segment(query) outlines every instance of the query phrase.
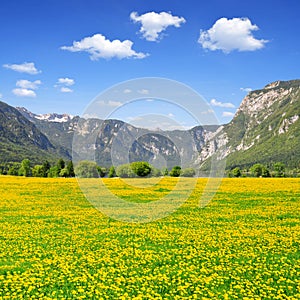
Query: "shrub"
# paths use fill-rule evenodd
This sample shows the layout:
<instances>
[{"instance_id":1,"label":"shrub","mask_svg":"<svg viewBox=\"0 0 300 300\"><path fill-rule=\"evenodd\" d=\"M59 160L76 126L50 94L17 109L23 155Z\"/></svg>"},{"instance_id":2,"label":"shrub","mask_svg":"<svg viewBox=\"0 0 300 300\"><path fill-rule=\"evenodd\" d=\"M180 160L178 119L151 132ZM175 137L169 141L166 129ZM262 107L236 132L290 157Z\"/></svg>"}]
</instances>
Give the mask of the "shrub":
<instances>
[{"instance_id":1,"label":"shrub","mask_svg":"<svg viewBox=\"0 0 300 300\"><path fill-rule=\"evenodd\" d=\"M140 177L144 177L148 176L151 172L152 169L149 163L147 162L142 161L140 162L132 162L130 165L130 166L132 170L136 175Z\"/></svg>"},{"instance_id":2,"label":"shrub","mask_svg":"<svg viewBox=\"0 0 300 300\"><path fill-rule=\"evenodd\" d=\"M125 178L132 178L136 177L136 175L133 171L130 164L124 164L119 166L118 166L116 170L116 174L118 177Z\"/></svg>"},{"instance_id":3,"label":"shrub","mask_svg":"<svg viewBox=\"0 0 300 300\"><path fill-rule=\"evenodd\" d=\"M194 169L192 168L185 168L187 169L183 169L180 174L180 176L185 177L194 177L196 173Z\"/></svg>"},{"instance_id":4,"label":"shrub","mask_svg":"<svg viewBox=\"0 0 300 300\"><path fill-rule=\"evenodd\" d=\"M181 174L181 167L179 166L174 166L170 172L169 175L173 177L179 177Z\"/></svg>"},{"instance_id":5,"label":"shrub","mask_svg":"<svg viewBox=\"0 0 300 300\"><path fill-rule=\"evenodd\" d=\"M81 161L76 165L75 169L75 173L77 177L84 178L95 178L99 177L99 172L98 174L97 166L96 162L88 161Z\"/></svg>"}]
</instances>

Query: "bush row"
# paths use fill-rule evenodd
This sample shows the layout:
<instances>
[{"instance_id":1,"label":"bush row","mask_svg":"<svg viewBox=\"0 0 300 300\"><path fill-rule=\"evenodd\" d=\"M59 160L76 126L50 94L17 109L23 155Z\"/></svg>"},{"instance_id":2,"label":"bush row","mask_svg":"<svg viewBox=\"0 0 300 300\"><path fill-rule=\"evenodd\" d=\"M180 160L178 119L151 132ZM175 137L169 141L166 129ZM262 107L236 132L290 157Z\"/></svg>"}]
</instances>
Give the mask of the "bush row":
<instances>
[{"instance_id":1,"label":"bush row","mask_svg":"<svg viewBox=\"0 0 300 300\"><path fill-rule=\"evenodd\" d=\"M82 178L113 177L129 178L146 177L172 176L177 177L181 176L186 177L195 177L195 170L191 168L181 169L181 166L174 166L171 170L165 169L161 170L151 165L147 162L133 162L129 164L121 165L115 168L114 166L107 168L99 166L94 161L81 161L74 167L72 161L65 162L63 159L59 159L56 164L51 165L47 160L42 164L32 166L31 162L27 159L24 159L21 163L17 162L5 163L0 164L0 174L5 175L9 175L31 177L75 177L75 175Z\"/></svg>"}]
</instances>

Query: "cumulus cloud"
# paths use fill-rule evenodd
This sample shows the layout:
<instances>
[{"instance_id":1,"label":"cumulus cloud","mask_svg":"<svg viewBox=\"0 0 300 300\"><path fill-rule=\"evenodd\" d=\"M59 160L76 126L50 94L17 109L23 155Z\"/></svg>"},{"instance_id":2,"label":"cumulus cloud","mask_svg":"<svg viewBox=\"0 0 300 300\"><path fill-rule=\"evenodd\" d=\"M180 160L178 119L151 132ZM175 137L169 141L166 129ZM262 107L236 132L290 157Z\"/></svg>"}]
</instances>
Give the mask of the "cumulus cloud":
<instances>
[{"instance_id":1,"label":"cumulus cloud","mask_svg":"<svg viewBox=\"0 0 300 300\"><path fill-rule=\"evenodd\" d=\"M39 80L33 81L25 80L21 79L23 80L18 80L16 83L16 88L12 90L13 94L19 97L36 97L36 94L34 90L38 89L39 86L42 82Z\"/></svg>"},{"instance_id":2,"label":"cumulus cloud","mask_svg":"<svg viewBox=\"0 0 300 300\"><path fill-rule=\"evenodd\" d=\"M254 51L263 48L268 41L263 39L257 39L253 36L252 31L256 31L259 29L257 25L251 23L251 21L247 18L235 18L231 19L223 18L219 18L211 28L205 31L200 30L200 36L198 41L204 49L212 50L213 51L217 50L221 50L225 53L228 53L234 50L243 51Z\"/></svg>"},{"instance_id":3,"label":"cumulus cloud","mask_svg":"<svg viewBox=\"0 0 300 300\"><path fill-rule=\"evenodd\" d=\"M143 117L139 116L136 116L132 117L127 117L126 119L130 122L142 121L143 119Z\"/></svg>"},{"instance_id":4,"label":"cumulus cloud","mask_svg":"<svg viewBox=\"0 0 300 300\"><path fill-rule=\"evenodd\" d=\"M110 101L104 101L102 100L97 103L101 106L117 107L122 105L122 102L118 101L108 100Z\"/></svg>"},{"instance_id":5,"label":"cumulus cloud","mask_svg":"<svg viewBox=\"0 0 300 300\"><path fill-rule=\"evenodd\" d=\"M12 90L13 94L19 97L36 97L36 93L32 90L24 88L17 88Z\"/></svg>"},{"instance_id":6,"label":"cumulus cloud","mask_svg":"<svg viewBox=\"0 0 300 300\"><path fill-rule=\"evenodd\" d=\"M200 114L204 115L213 114L214 112L215 111L211 109L207 109L209 110L201 111Z\"/></svg>"},{"instance_id":7,"label":"cumulus cloud","mask_svg":"<svg viewBox=\"0 0 300 300\"><path fill-rule=\"evenodd\" d=\"M38 87L42 82L40 80L32 81L34 82L27 80L19 80L16 82L16 86L23 89L29 89L33 90L38 89Z\"/></svg>"},{"instance_id":8,"label":"cumulus cloud","mask_svg":"<svg viewBox=\"0 0 300 300\"><path fill-rule=\"evenodd\" d=\"M228 112L226 111L222 113L222 116L225 117L233 117L234 115L234 113L232 112Z\"/></svg>"},{"instance_id":9,"label":"cumulus cloud","mask_svg":"<svg viewBox=\"0 0 300 300\"><path fill-rule=\"evenodd\" d=\"M129 40L119 41L121 40L115 40L111 41L101 34L96 34L90 37L86 37L79 41L74 41L72 46L64 46L60 49L75 52L86 52L90 54L90 60L97 60L100 58L109 59L115 57L119 59L130 58L136 58L140 59L145 58L147 54L135 52L132 48L133 42Z\"/></svg>"},{"instance_id":10,"label":"cumulus cloud","mask_svg":"<svg viewBox=\"0 0 300 300\"><path fill-rule=\"evenodd\" d=\"M137 93L144 95L148 95L149 94L149 90L147 89L142 89L137 91L139 92Z\"/></svg>"},{"instance_id":11,"label":"cumulus cloud","mask_svg":"<svg viewBox=\"0 0 300 300\"><path fill-rule=\"evenodd\" d=\"M126 89L122 92L125 94L131 93L132 92L131 89Z\"/></svg>"},{"instance_id":12,"label":"cumulus cloud","mask_svg":"<svg viewBox=\"0 0 300 300\"><path fill-rule=\"evenodd\" d=\"M33 62L28 63L26 62L22 63L24 64L4 64L3 67L9 69L10 69L17 72L24 73L33 74L31 75L37 74L42 72L38 70L37 70Z\"/></svg>"},{"instance_id":13,"label":"cumulus cloud","mask_svg":"<svg viewBox=\"0 0 300 300\"><path fill-rule=\"evenodd\" d=\"M162 32L166 30L168 26L173 26L178 28L187 21L182 17L174 16L170 13L165 12L157 13L153 12L149 12L139 16L137 12L132 12L130 15L131 20L135 23L139 22L141 25L140 32L144 38L148 41L156 41L160 39Z\"/></svg>"},{"instance_id":14,"label":"cumulus cloud","mask_svg":"<svg viewBox=\"0 0 300 300\"><path fill-rule=\"evenodd\" d=\"M248 93L252 91L252 88L240 88L241 91L246 92Z\"/></svg>"},{"instance_id":15,"label":"cumulus cloud","mask_svg":"<svg viewBox=\"0 0 300 300\"><path fill-rule=\"evenodd\" d=\"M59 78L57 82L58 84L62 84L67 86L71 86L75 84L75 83L74 79L69 78L65 77L67 78Z\"/></svg>"},{"instance_id":16,"label":"cumulus cloud","mask_svg":"<svg viewBox=\"0 0 300 300\"><path fill-rule=\"evenodd\" d=\"M75 84L75 80L67 77L63 78L58 78L57 83L54 87L59 88L60 92L65 93L72 93L73 91L74 90L69 87Z\"/></svg>"},{"instance_id":17,"label":"cumulus cloud","mask_svg":"<svg viewBox=\"0 0 300 300\"><path fill-rule=\"evenodd\" d=\"M211 99L210 104L213 106L227 108L233 108L235 107L234 104L230 103L226 102L228 103L225 103L218 101L215 99Z\"/></svg>"},{"instance_id":18,"label":"cumulus cloud","mask_svg":"<svg viewBox=\"0 0 300 300\"><path fill-rule=\"evenodd\" d=\"M68 87L61 87L60 90L62 93L70 93L74 91Z\"/></svg>"}]
</instances>

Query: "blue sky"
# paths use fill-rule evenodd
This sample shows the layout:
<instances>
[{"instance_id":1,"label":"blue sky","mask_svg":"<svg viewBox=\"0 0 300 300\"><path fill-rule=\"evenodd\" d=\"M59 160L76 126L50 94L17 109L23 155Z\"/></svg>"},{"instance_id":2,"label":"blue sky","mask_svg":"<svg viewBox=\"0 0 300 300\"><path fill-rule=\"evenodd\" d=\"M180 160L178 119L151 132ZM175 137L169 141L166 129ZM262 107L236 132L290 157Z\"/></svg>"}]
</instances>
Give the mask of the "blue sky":
<instances>
[{"instance_id":1,"label":"blue sky","mask_svg":"<svg viewBox=\"0 0 300 300\"><path fill-rule=\"evenodd\" d=\"M114 1L80 0L10 1L0 2L1 17L0 22L1 50L0 63L0 88L1 100L13 106L23 106L36 113L54 112L81 115L93 99L100 93L121 82L143 77L160 77L178 81L189 86L205 98L221 123L229 122L237 108L250 89L259 89L272 81L298 79L300 67L300 20L299 16L300 4L299 0L245 1L221 1L217 0L203 1L196 0L190 1L172 0L158 1L122 0ZM140 105L129 110L133 115L121 116L127 122L144 109ZM116 107L123 99L108 99L101 104ZM171 107L168 115L173 115Z\"/></svg>"}]
</instances>

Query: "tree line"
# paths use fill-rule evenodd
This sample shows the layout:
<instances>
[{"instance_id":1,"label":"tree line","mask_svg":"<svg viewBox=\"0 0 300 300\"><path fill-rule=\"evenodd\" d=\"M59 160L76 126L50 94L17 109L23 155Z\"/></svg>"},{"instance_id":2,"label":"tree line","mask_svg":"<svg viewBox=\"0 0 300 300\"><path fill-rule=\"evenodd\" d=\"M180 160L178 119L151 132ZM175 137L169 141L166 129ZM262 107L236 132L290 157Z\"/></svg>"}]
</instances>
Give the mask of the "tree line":
<instances>
[{"instance_id":1,"label":"tree line","mask_svg":"<svg viewBox=\"0 0 300 300\"><path fill-rule=\"evenodd\" d=\"M228 177L260 177L264 178L271 177L300 177L300 166L299 164L299 168L291 169L287 169L286 165L284 163L280 162L276 162L267 166L263 164L259 163L257 163L251 166L252 167L244 168L236 167L232 169L227 172Z\"/></svg>"},{"instance_id":2,"label":"tree line","mask_svg":"<svg viewBox=\"0 0 300 300\"><path fill-rule=\"evenodd\" d=\"M104 177L112 178L115 177L126 178L149 177L158 177L163 176L180 177L178 176L187 177L193 177L197 174L193 168L187 168L183 169L179 166L174 166L170 171L166 168L161 170L153 166L147 162L143 161L134 162L117 166L117 167L112 166L109 168L99 167L96 162L88 161L80 161L75 168L75 172L77 177L87 178Z\"/></svg>"},{"instance_id":3,"label":"tree line","mask_svg":"<svg viewBox=\"0 0 300 300\"><path fill-rule=\"evenodd\" d=\"M21 163L19 162L0 163L0 174L5 175L9 175L31 177L47 177L51 178L62 177L75 177L88 178L108 177L109 178L117 177L124 178L149 177L171 176L172 177L192 177L196 176L196 171L192 168L185 168L183 169L179 166L175 166L170 170L166 168L162 169L163 170L156 168L147 162L141 161L124 164L116 167L112 166L108 168L98 166L96 162L90 161L80 161L74 168L73 161L64 161L61 157L55 164L45 160L42 164L32 165L29 159L24 159ZM250 167L244 168L236 167L227 171L227 176L232 177L300 177L300 164L299 168L291 170L286 168L285 164L281 162L276 162L269 166L263 164L257 163Z\"/></svg>"},{"instance_id":4,"label":"tree line","mask_svg":"<svg viewBox=\"0 0 300 300\"><path fill-rule=\"evenodd\" d=\"M65 162L63 159L59 159L55 164L51 164L48 160L44 160L43 164L39 164L32 166L32 165L29 159L25 159L21 162L14 162L4 163L0 164L0 174L5 175L32 177L75 177L73 162L69 161Z\"/></svg>"},{"instance_id":5,"label":"tree line","mask_svg":"<svg viewBox=\"0 0 300 300\"><path fill-rule=\"evenodd\" d=\"M81 161L74 167L73 162L69 161L65 162L63 159L59 159L55 164L51 164L47 159L43 164L32 165L29 159L25 159L20 162L12 162L0 164L0 175L7 175L31 177L46 177L50 178L63 177L75 177L75 176L83 178L91 178L106 177L110 178L117 177L125 178L148 177L172 176L173 177L194 177L196 173L193 168L187 168L183 169L179 166L174 166L170 171L166 168L162 170L156 168L147 162L133 162L129 164L124 164L117 167L112 166L109 168L98 166L96 162L90 161Z\"/></svg>"}]
</instances>

